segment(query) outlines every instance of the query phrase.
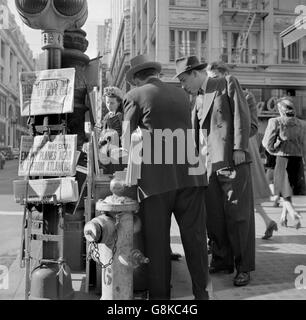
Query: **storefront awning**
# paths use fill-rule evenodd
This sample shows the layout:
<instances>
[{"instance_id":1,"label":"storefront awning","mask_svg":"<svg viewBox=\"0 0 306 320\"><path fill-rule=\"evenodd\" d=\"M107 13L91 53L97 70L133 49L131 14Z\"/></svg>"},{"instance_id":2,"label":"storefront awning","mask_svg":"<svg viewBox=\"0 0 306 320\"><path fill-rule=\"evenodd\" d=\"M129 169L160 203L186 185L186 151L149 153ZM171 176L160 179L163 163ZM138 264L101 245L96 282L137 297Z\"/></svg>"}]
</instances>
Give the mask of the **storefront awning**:
<instances>
[{"instance_id":1,"label":"storefront awning","mask_svg":"<svg viewBox=\"0 0 306 320\"><path fill-rule=\"evenodd\" d=\"M283 31L280 35L283 41L284 45L284 47L286 47L302 38L302 37L306 36L306 16L302 16L301 18L297 19L295 23Z\"/></svg>"}]
</instances>

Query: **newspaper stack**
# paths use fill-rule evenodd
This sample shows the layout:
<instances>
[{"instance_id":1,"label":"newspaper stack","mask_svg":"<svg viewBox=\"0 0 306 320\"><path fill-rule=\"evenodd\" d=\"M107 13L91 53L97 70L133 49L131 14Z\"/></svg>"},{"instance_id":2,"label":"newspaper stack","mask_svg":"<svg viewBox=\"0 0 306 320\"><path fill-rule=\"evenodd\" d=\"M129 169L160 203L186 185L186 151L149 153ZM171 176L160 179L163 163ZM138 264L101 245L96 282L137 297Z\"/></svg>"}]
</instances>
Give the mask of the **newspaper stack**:
<instances>
[{"instance_id":1,"label":"newspaper stack","mask_svg":"<svg viewBox=\"0 0 306 320\"><path fill-rule=\"evenodd\" d=\"M128 164L125 184L129 187L133 186L138 184L138 179L142 178L141 177L142 154L143 144L143 137L142 132L140 128L139 128L131 134L131 140L130 151L129 153Z\"/></svg>"}]
</instances>

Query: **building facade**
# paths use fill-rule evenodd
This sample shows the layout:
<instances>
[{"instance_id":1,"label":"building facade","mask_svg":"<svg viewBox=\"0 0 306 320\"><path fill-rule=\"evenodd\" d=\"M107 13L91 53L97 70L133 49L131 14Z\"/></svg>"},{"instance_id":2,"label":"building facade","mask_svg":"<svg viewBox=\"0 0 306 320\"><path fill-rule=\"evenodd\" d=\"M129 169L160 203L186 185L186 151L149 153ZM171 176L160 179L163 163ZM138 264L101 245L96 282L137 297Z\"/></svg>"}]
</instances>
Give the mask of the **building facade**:
<instances>
[{"instance_id":1,"label":"building facade","mask_svg":"<svg viewBox=\"0 0 306 320\"><path fill-rule=\"evenodd\" d=\"M294 9L299 5L306 5L306 0L151 0L122 0L114 1L113 16L116 12L116 22L113 26L112 57L110 65L110 71L113 83L126 91L130 89L125 80L125 75L129 65L129 60L138 54L147 54L154 60L161 62L163 66L163 80L179 85L173 78L175 74L175 60L179 57L186 55L196 55L203 61L217 61L222 60L230 65L231 73L237 77L242 85L254 93L258 103L259 114L263 121L276 114L274 103L275 99L287 94L294 97L299 116L306 118L306 37L285 48L281 40L280 33L295 22L297 15Z\"/></svg>"},{"instance_id":2,"label":"building facade","mask_svg":"<svg viewBox=\"0 0 306 320\"><path fill-rule=\"evenodd\" d=\"M24 37L16 23L14 17L9 10L6 0L0 0L0 4L8 14L8 28L2 28L0 31L0 145L16 147L20 145L21 136L27 134L27 119L21 117L20 114L19 87L19 72L34 71L35 65L32 53Z\"/></svg>"}]
</instances>

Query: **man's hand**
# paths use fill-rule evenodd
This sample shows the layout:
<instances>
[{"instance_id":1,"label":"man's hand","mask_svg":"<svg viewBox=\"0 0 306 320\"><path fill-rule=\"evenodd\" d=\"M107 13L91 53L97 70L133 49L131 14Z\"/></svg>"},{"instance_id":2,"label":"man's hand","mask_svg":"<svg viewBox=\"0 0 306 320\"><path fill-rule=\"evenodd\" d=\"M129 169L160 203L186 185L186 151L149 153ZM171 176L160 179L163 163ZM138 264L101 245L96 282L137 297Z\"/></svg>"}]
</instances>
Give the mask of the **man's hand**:
<instances>
[{"instance_id":1,"label":"man's hand","mask_svg":"<svg viewBox=\"0 0 306 320\"><path fill-rule=\"evenodd\" d=\"M237 166L241 164L246 162L246 155L244 151L239 150L235 150L233 154L233 159L235 166Z\"/></svg>"}]
</instances>

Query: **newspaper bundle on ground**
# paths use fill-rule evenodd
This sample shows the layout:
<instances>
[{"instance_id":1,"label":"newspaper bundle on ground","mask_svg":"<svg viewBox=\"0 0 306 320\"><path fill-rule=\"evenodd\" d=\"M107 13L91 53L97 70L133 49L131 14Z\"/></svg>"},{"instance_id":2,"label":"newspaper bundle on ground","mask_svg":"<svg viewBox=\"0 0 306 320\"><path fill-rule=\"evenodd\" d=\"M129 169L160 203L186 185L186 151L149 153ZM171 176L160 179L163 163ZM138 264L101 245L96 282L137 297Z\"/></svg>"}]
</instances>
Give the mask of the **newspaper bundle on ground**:
<instances>
[{"instance_id":1,"label":"newspaper bundle on ground","mask_svg":"<svg viewBox=\"0 0 306 320\"><path fill-rule=\"evenodd\" d=\"M75 72L74 68L65 68L63 69L54 69L32 72L24 72L20 74L21 116L29 116L40 115L55 114L72 113L73 109Z\"/></svg>"},{"instance_id":2,"label":"newspaper bundle on ground","mask_svg":"<svg viewBox=\"0 0 306 320\"><path fill-rule=\"evenodd\" d=\"M21 203L25 200L29 202L51 202L55 200L58 202L63 203L75 202L78 201L79 193L78 188L78 184L74 177L68 177L66 178L43 179L37 180L17 180L13 182L14 190L14 195L16 203Z\"/></svg>"},{"instance_id":3,"label":"newspaper bundle on ground","mask_svg":"<svg viewBox=\"0 0 306 320\"><path fill-rule=\"evenodd\" d=\"M21 141L19 166L18 171L18 176L38 176L57 177L74 176L76 173L77 149L77 135L59 135L55 136L50 136L50 142L47 136L37 136L33 137L29 136L22 136Z\"/></svg>"}]
</instances>

